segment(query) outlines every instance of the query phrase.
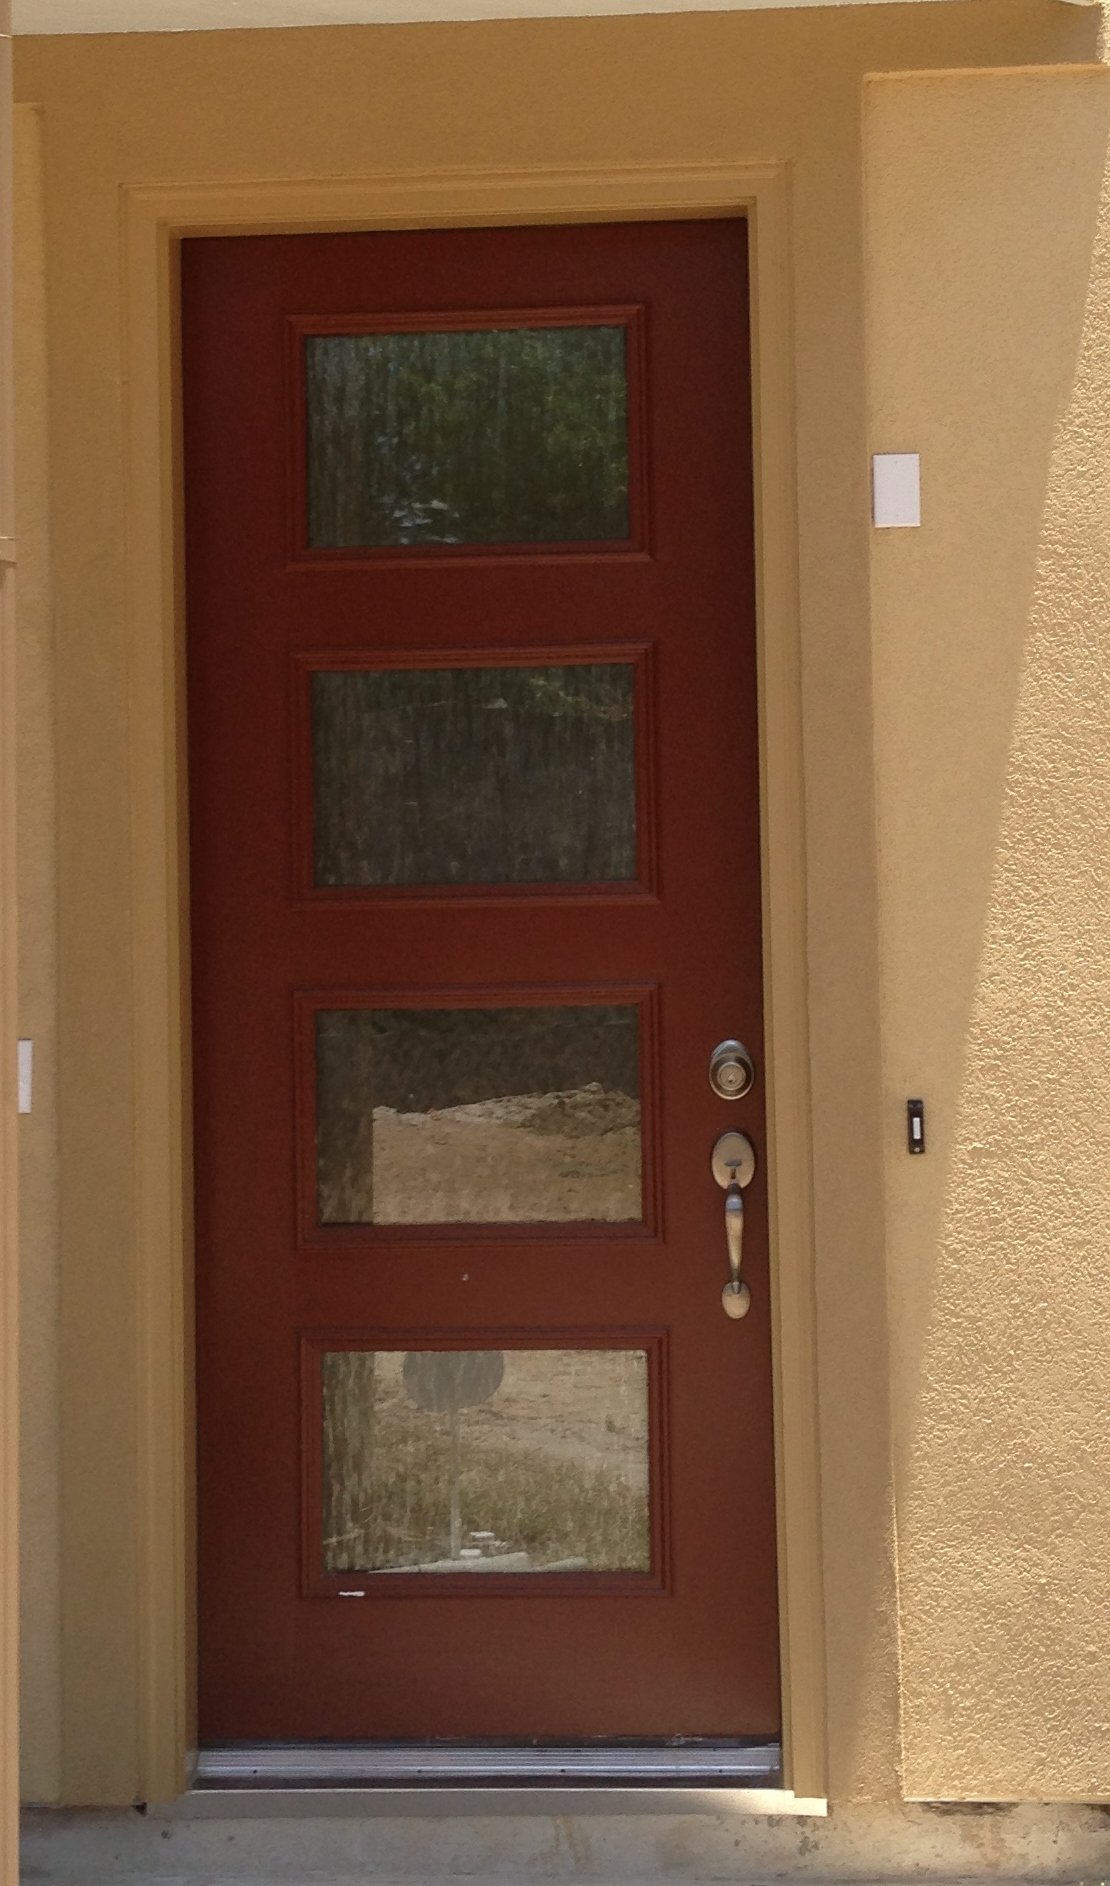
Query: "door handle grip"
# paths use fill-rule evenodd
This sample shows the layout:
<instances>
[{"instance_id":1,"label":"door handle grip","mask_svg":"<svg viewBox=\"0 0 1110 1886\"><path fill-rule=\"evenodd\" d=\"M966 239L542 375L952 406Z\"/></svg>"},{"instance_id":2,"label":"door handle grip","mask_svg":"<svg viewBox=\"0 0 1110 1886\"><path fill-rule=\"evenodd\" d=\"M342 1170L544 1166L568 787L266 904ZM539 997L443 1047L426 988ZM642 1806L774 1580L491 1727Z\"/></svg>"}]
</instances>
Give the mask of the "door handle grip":
<instances>
[{"instance_id":1,"label":"door handle grip","mask_svg":"<svg viewBox=\"0 0 1110 1886\"><path fill-rule=\"evenodd\" d=\"M727 1188L725 1200L725 1225L730 1277L722 1292L722 1304L727 1315L734 1319L739 1319L746 1315L751 1303L750 1289L741 1276L744 1222L744 1207L741 1186L734 1179Z\"/></svg>"},{"instance_id":2,"label":"door handle grip","mask_svg":"<svg viewBox=\"0 0 1110 1886\"><path fill-rule=\"evenodd\" d=\"M744 1207L740 1185L734 1180L727 1189L725 1203L726 1236L731 1277L734 1284L739 1280L742 1261L744 1221Z\"/></svg>"}]
</instances>

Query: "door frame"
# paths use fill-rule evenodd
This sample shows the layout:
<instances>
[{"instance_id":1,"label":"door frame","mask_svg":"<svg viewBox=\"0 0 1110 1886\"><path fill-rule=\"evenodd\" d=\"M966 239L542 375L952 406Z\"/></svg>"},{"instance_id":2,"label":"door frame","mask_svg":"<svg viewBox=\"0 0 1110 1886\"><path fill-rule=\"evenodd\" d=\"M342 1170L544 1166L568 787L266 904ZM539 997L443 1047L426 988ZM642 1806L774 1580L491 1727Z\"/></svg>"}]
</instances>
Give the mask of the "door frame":
<instances>
[{"instance_id":1,"label":"door frame","mask_svg":"<svg viewBox=\"0 0 1110 1886\"><path fill-rule=\"evenodd\" d=\"M195 1743L193 1338L183 556L177 270L182 237L663 219L747 217L750 261L766 1060L778 1569L781 1608L784 1786L798 1796L823 1797L826 1791L825 1696L815 1329L789 171L785 163L380 173L359 178L259 180L124 186L121 197L131 824L129 908L134 969L138 1662L141 1795L167 1800L187 1786Z\"/></svg>"}]
</instances>

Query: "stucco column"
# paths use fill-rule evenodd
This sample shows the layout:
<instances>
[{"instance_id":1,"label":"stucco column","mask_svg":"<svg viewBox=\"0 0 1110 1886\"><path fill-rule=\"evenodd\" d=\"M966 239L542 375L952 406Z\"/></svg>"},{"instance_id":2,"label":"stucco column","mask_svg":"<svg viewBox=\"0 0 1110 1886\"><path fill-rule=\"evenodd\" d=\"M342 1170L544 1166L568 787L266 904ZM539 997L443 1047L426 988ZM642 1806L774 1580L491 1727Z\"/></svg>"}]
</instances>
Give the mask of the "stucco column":
<instances>
[{"instance_id":1,"label":"stucco column","mask_svg":"<svg viewBox=\"0 0 1110 1886\"><path fill-rule=\"evenodd\" d=\"M1110 1798L1104 1638L1110 1606L1110 1446L1105 1415L1110 1303L1106 1285L1110 1186L1110 662L1106 622L1110 589L1110 70L1096 64L1039 69L886 75L864 87L871 450L921 453L921 528L873 531L872 571L887 1243L905 1793L908 1797L1091 1800ZM927 1154L906 1156L908 1095L925 1098Z\"/></svg>"}]
</instances>

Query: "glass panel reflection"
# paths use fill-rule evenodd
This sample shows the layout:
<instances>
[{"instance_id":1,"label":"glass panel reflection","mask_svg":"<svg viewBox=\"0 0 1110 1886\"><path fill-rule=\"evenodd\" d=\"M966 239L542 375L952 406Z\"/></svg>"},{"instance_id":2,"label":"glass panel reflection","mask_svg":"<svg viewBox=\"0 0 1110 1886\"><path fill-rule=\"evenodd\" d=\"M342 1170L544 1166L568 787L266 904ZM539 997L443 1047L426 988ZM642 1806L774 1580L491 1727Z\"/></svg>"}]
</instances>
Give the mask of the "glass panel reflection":
<instances>
[{"instance_id":1,"label":"glass panel reflection","mask_svg":"<svg viewBox=\"0 0 1110 1886\"><path fill-rule=\"evenodd\" d=\"M314 798L314 882L319 886L628 881L636 874L633 669L630 663L556 666L312 673L311 686Z\"/></svg>"},{"instance_id":2,"label":"glass panel reflection","mask_svg":"<svg viewBox=\"0 0 1110 1886\"><path fill-rule=\"evenodd\" d=\"M324 1570L330 1572L410 1570L477 1574L650 1569L647 1356L635 1350L517 1350L476 1352L329 1352L322 1357Z\"/></svg>"},{"instance_id":3,"label":"glass panel reflection","mask_svg":"<svg viewBox=\"0 0 1110 1886\"><path fill-rule=\"evenodd\" d=\"M626 342L624 327L586 326L309 336L305 342L309 546L320 548L611 541L629 537Z\"/></svg>"},{"instance_id":4,"label":"glass panel reflection","mask_svg":"<svg viewBox=\"0 0 1110 1886\"><path fill-rule=\"evenodd\" d=\"M642 1215L638 1011L633 1005L486 1009L320 1010L316 1016L317 1182L319 1221L325 1225L639 1220Z\"/></svg>"}]
</instances>

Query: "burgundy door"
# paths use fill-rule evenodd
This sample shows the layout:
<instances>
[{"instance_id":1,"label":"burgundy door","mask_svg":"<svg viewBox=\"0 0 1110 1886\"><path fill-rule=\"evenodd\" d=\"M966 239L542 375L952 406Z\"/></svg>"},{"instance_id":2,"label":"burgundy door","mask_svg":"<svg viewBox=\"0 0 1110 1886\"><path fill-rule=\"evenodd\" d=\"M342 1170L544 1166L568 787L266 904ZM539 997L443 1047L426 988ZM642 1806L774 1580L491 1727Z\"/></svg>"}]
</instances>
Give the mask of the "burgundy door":
<instances>
[{"instance_id":1,"label":"burgundy door","mask_svg":"<svg viewBox=\"0 0 1110 1886\"><path fill-rule=\"evenodd\" d=\"M720 222L187 241L183 261L199 1390L201 1728L205 1739L773 1737L779 1726L769 1305L764 1172L744 1193L747 1317L725 1316L725 1198L709 1167L718 1134L741 1127L763 1152L759 827L745 225ZM757 1080L738 1101L714 1093L707 1074L715 1045L737 1035L753 1054Z\"/></svg>"}]
</instances>

